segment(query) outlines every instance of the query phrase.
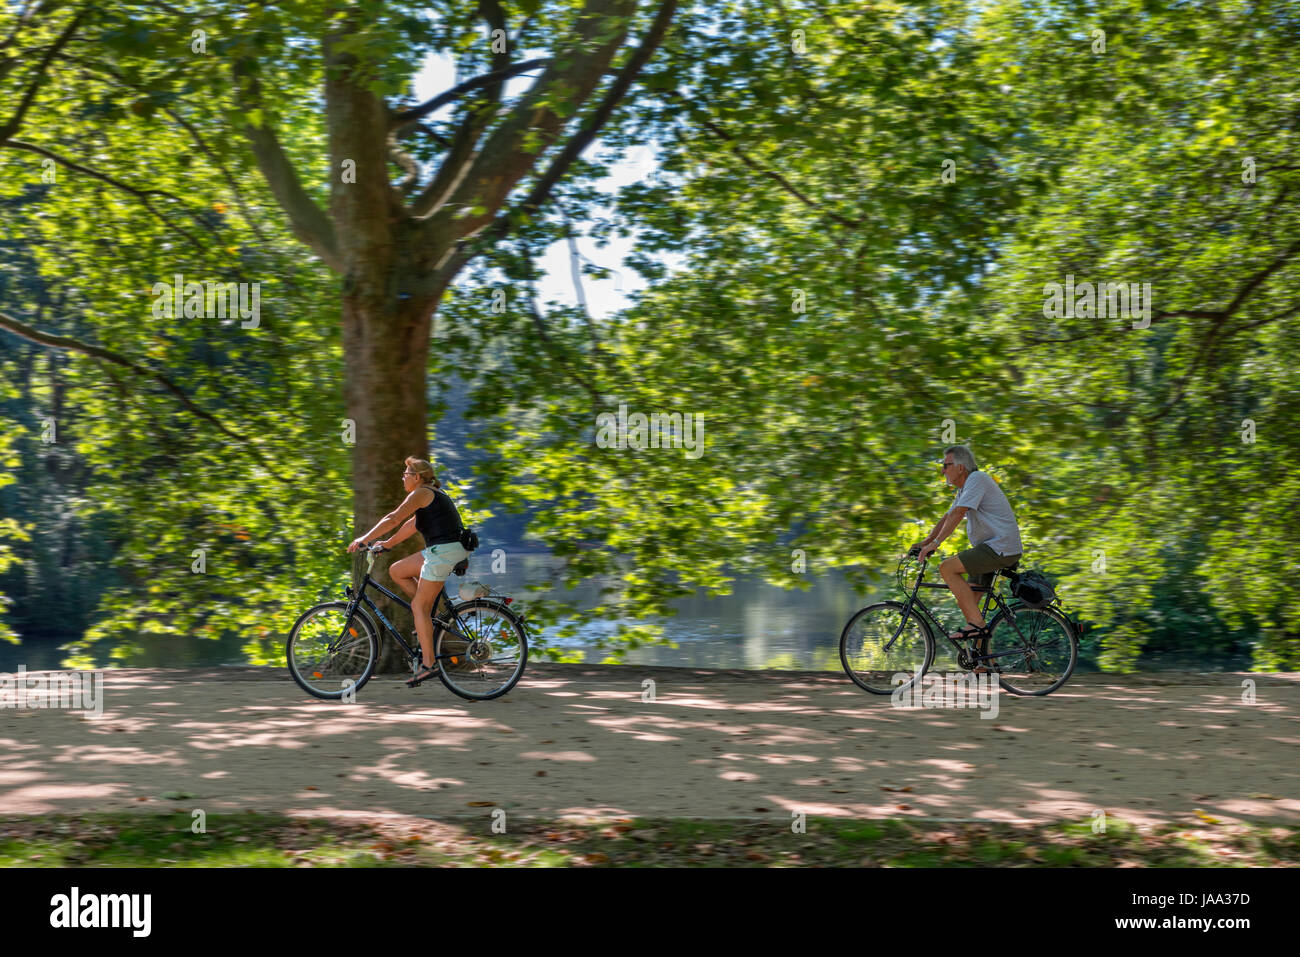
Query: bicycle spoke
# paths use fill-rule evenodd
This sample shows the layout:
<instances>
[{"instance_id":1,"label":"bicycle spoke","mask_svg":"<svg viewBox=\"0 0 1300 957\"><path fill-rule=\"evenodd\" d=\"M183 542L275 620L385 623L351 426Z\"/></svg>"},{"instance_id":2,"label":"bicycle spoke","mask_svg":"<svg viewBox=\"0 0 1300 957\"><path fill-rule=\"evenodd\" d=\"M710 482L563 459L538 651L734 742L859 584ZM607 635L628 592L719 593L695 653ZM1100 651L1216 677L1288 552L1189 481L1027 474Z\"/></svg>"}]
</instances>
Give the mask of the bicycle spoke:
<instances>
[{"instance_id":1,"label":"bicycle spoke","mask_svg":"<svg viewBox=\"0 0 1300 957\"><path fill-rule=\"evenodd\" d=\"M460 696L476 700L496 697L506 692L518 681L526 661L527 649L526 636L520 623L508 612L491 602L475 600L458 607L459 624L463 633L447 631L443 641L449 637L465 647L444 661L443 680L448 687Z\"/></svg>"},{"instance_id":2,"label":"bicycle spoke","mask_svg":"<svg viewBox=\"0 0 1300 957\"><path fill-rule=\"evenodd\" d=\"M369 678L377 658L377 636L369 622L355 613L350 623L345 621L347 605L337 601L319 606L304 614L291 632L286 651L291 674L304 689L317 697L338 699L351 688L359 687Z\"/></svg>"},{"instance_id":3,"label":"bicycle spoke","mask_svg":"<svg viewBox=\"0 0 1300 957\"><path fill-rule=\"evenodd\" d=\"M1015 694L1038 695L1047 694L1061 686L1073 671L1077 650L1071 627L1065 619L1049 608L1017 608L1013 619L1000 613L991 624L992 638L981 641L981 654L997 669L1002 686Z\"/></svg>"},{"instance_id":4,"label":"bicycle spoke","mask_svg":"<svg viewBox=\"0 0 1300 957\"><path fill-rule=\"evenodd\" d=\"M924 625L916 615L904 615L904 607L893 601L868 606L852 618L841 637L841 661L847 673L863 689L878 694L890 694L897 688L906 687L915 681L916 673L928 667L933 654L932 642ZM904 680L894 678L899 674L908 676Z\"/></svg>"}]
</instances>

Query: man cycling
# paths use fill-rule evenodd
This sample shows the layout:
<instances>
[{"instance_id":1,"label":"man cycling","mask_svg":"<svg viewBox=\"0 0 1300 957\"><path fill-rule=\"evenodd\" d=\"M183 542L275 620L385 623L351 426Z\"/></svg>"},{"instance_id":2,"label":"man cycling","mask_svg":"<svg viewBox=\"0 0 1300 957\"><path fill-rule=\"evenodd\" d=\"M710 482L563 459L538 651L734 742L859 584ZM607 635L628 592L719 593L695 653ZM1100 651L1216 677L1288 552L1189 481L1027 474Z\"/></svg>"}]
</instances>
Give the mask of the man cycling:
<instances>
[{"instance_id":1,"label":"man cycling","mask_svg":"<svg viewBox=\"0 0 1300 957\"><path fill-rule=\"evenodd\" d=\"M967 446L958 445L945 448L943 470L948 485L957 487L958 491L952 507L924 540L913 547L921 560L926 559L955 529L966 518L970 548L947 558L939 565L940 574L950 589L968 623L967 627L956 633L957 638L975 638L988 633L975 595L963 574L979 579L973 583L983 586L990 585L995 571L1014 565L1021 558L1022 546L1018 526L1006 496L996 482L985 472L978 470L973 454Z\"/></svg>"}]
</instances>

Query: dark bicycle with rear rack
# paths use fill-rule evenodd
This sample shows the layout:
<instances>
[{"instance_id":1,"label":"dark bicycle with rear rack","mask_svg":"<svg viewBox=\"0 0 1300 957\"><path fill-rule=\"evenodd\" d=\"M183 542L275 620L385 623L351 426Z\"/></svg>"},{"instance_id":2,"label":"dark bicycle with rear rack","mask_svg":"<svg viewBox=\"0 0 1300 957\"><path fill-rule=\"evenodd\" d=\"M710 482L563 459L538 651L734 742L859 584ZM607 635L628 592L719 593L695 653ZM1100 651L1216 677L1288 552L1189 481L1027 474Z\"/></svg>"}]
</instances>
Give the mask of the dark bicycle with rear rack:
<instances>
[{"instance_id":1,"label":"dark bicycle with rear rack","mask_svg":"<svg viewBox=\"0 0 1300 957\"><path fill-rule=\"evenodd\" d=\"M297 684L313 696L336 701L356 693L372 676L378 661L380 633L376 616L406 655L415 675L424 667L418 641L408 644L365 592L373 587L408 609L411 604L370 577L376 553L387 550L376 545L366 550L366 572L358 590L345 586L346 601L323 602L306 611L293 626L287 642L286 654L290 673ZM461 601L451 601L445 585L432 612L437 673L443 684L456 695L469 700L490 700L506 694L521 678L527 661L527 633L522 617L509 608L512 598L495 594L477 582L461 586Z\"/></svg>"},{"instance_id":2,"label":"dark bicycle with rear rack","mask_svg":"<svg viewBox=\"0 0 1300 957\"><path fill-rule=\"evenodd\" d=\"M886 695L908 688L927 672L936 657L935 631L944 636L956 649L958 666L964 670L997 674L1001 688L1018 695L1046 695L1060 688L1072 674L1077 661L1078 627L1063 611L1047 580L1034 573L1017 574L1018 564L997 571L988 586L971 585L973 591L984 596L980 610L986 621L985 633L963 640L946 630L920 596L921 588L949 590L945 583L924 582L927 561L918 559L914 549L899 562L896 577L905 601L881 601L865 607L851 618L840 637L840 656L845 671L858 686L871 693ZM1011 587L1006 595L997 591L1000 578L1008 581ZM992 604L998 609L991 619L987 615ZM908 676L906 682L895 678L902 673Z\"/></svg>"}]
</instances>

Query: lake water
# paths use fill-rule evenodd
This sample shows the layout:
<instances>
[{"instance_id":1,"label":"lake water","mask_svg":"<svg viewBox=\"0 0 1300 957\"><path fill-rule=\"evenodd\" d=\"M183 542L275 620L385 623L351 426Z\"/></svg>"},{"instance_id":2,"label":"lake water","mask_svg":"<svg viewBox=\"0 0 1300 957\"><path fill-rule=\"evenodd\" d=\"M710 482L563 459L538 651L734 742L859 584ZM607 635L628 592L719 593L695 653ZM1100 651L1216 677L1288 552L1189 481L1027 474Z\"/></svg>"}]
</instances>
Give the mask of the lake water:
<instances>
[{"instance_id":1,"label":"lake water","mask_svg":"<svg viewBox=\"0 0 1300 957\"><path fill-rule=\"evenodd\" d=\"M840 572L823 575L804 575L812 587L806 591L778 589L759 580L736 580L731 595L707 597L702 593L675 602L676 617L663 620L664 634L679 647L643 646L626 652L625 663L730 668L839 669L838 642L843 625L856 610L875 598L857 593ZM142 640L140 652L114 658L110 648L92 651L97 666L189 667L242 663L240 649L245 639L232 635L218 640L163 637ZM510 555L504 574L492 574L490 556L475 557L464 581L478 580L499 592L511 594L524 609L530 597L569 598L590 607L598 600L601 582L593 579L572 590L529 592L525 586L546 581L559 560L543 555ZM20 645L0 644L0 672L13 672L20 663L30 670L59 669L64 654L55 642L25 641ZM610 653L586 648L595 634L613 634L615 623L586 625L579 638L553 643L558 647L582 652L585 661L599 662ZM453 590L463 580L452 577Z\"/></svg>"},{"instance_id":2,"label":"lake water","mask_svg":"<svg viewBox=\"0 0 1300 957\"><path fill-rule=\"evenodd\" d=\"M691 667L839 671L838 642L843 626L858 609L871 602L897 596L892 577L863 592L849 583L842 572L834 571L798 576L810 584L807 590L777 588L758 579L736 579L730 595L709 597L701 593L675 601L676 616L663 620L663 635L678 646L645 645L626 652L623 663ZM242 663L243 636L231 635L218 640L163 637L141 640L139 650L126 655L107 646L92 652L96 666L201 667ZM478 580L500 593L510 594L525 610L530 597L567 597L590 607L598 600L601 581L592 580L571 591L527 592L527 584L545 582L560 560L544 555L510 555L504 574L490 574L490 552L474 558L465 580L452 577L453 590L463 581ZM0 672L12 673L20 663L33 670L60 669L64 654L54 642L27 641L20 645L0 644ZM577 638L551 644L582 655L586 662L600 662L610 653L589 647L594 636L613 634L616 622L587 625ZM1249 668L1249 658L1238 661L1192 662L1149 662L1149 666L1213 670ZM926 597L945 625L955 628L961 620L954 601L946 594L936 603L937 590ZM940 638L933 670L956 670L950 644ZM1080 670L1093 670L1080 661Z\"/></svg>"}]
</instances>

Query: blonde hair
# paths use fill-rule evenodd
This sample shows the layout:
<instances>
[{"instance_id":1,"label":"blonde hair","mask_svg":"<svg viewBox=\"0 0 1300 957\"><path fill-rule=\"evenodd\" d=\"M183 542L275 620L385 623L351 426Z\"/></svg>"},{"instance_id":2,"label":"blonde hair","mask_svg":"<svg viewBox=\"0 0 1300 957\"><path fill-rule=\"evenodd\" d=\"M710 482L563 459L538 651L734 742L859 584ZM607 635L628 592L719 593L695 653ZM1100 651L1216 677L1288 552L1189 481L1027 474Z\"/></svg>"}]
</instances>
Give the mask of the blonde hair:
<instances>
[{"instance_id":1,"label":"blonde hair","mask_svg":"<svg viewBox=\"0 0 1300 957\"><path fill-rule=\"evenodd\" d=\"M406 467L416 473L424 484L430 485L439 490L441 485L437 478L430 462L414 457L406 457L405 462Z\"/></svg>"}]
</instances>

